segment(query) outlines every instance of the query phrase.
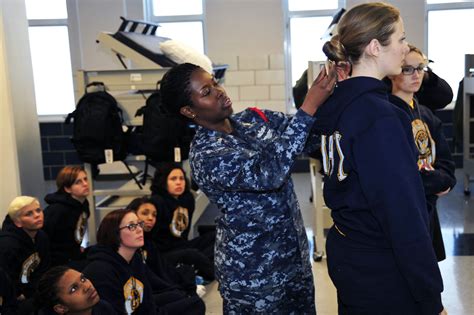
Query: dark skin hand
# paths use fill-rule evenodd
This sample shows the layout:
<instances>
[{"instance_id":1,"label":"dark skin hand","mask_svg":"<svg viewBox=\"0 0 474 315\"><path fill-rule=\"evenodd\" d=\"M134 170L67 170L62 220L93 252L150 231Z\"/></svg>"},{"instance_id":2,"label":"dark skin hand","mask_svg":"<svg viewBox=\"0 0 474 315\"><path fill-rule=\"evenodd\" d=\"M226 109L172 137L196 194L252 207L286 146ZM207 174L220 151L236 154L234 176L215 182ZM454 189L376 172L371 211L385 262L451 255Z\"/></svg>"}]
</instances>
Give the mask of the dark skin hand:
<instances>
[{"instance_id":1,"label":"dark skin hand","mask_svg":"<svg viewBox=\"0 0 474 315\"><path fill-rule=\"evenodd\" d=\"M323 104L332 93L337 81L338 75L337 68L334 63L329 63L327 67L327 73L324 67L312 84L310 88L300 109L312 116L316 113L317 109Z\"/></svg>"}]
</instances>

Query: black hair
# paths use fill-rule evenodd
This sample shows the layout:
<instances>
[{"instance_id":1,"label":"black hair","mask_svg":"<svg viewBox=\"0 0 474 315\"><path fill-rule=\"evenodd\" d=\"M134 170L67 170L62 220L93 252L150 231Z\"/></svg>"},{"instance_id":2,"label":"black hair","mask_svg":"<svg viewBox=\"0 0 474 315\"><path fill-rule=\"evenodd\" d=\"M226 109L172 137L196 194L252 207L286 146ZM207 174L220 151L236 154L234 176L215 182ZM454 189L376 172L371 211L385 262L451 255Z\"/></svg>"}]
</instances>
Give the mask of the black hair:
<instances>
[{"instance_id":1,"label":"black hair","mask_svg":"<svg viewBox=\"0 0 474 315\"><path fill-rule=\"evenodd\" d=\"M173 67L167 72L166 72L161 81L160 86L161 98L164 108L170 113L180 116L180 109L187 105L192 106L190 81L192 73L197 70L200 69L204 71L201 67L190 63L184 63Z\"/></svg>"},{"instance_id":2,"label":"black hair","mask_svg":"<svg viewBox=\"0 0 474 315\"><path fill-rule=\"evenodd\" d=\"M132 211L137 212L141 205L142 206L144 204L151 204L155 206L155 208L158 208L155 204L153 200L150 197L146 196L142 196L144 197L140 197L136 198L130 202L126 208L127 209L134 210Z\"/></svg>"},{"instance_id":3,"label":"black hair","mask_svg":"<svg viewBox=\"0 0 474 315\"><path fill-rule=\"evenodd\" d=\"M157 166L150 189L153 195L158 195L165 196L169 195L167 187L167 183L168 175L175 169L180 169L183 173L185 180L185 186L184 193L190 190L190 185L188 180L186 176L186 172L180 164L176 163L163 163Z\"/></svg>"},{"instance_id":4,"label":"black hair","mask_svg":"<svg viewBox=\"0 0 474 315\"><path fill-rule=\"evenodd\" d=\"M55 266L43 274L39 281L36 294L35 299L36 304L40 307L44 307L48 309L52 310L55 305L60 304L64 304L58 296L59 291L58 284L61 278L70 268L66 266Z\"/></svg>"}]
</instances>

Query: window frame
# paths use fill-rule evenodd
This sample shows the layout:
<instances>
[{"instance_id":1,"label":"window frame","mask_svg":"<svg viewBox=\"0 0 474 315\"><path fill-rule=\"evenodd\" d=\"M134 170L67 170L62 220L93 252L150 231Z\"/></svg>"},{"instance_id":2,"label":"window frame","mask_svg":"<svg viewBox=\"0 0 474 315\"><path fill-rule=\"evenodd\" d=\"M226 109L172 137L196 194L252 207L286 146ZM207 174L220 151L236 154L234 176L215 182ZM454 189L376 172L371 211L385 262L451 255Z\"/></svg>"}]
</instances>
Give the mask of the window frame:
<instances>
[{"instance_id":1,"label":"window frame","mask_svg":"<svg viewBox=\"0 0 474 315\"><path fill-rule=\"evenodd\" d=\"M423 51L427 54L429 54L428 50L429 44L429 24L428 17L430 11L444 11L451 10L470 9L474 9L474 0L467 2L466 0L458 2L450 3L444 3L428 4L426 0L425 1L425 5L424 28L424 47ZM457 95L453 95L453 101L447 105L447 109L452 107L456 99Z\"/></svg>"},{"instance_id":2,"label":"window frame","mask_svg":"<svg viewBox=\"0 0 474 315\"><path fill-rule=\"evenodd\" d=\"M153 0L144 0L144 16L147 21L153 22L158 24L162 23L166 23L193 22L202 22L203 44L204 54L207 54L207 39L206 8L206 0L200 0L202 3L202 10L203 8L202 14L188 15L164 16L155 16L153 13Z\"/></svg>"},{"instance_id":3,"label":"window frame","mask_svg":"<svg viewBox=\"0 0 474 315\"><path fill-rule=\"evenodd\" d=\"M321 17L332 17L342 8L346 7L346 0L338 0L338 7L334 9L314 10L292 11L289 10L289 0L282 0L283 12L284 34L284 47L285 77L285 88L286 96L285 100L287 113L295 113L296 109L294 105L292 93L292 70L291 37L291 31L290 27L292 18Z\"/></svg>"},{"instance_id":4,"label":"window frame","mask_svg":"<svg viewBox=\"0 0 474 315\"><path fill-rule=\"evenodd\" d=\"M77 101L76 81L76 74L75 76L76 69L80 69L80 58L79 43L80 39L77 32L72 31L78 29L78 26L76 14L76 0L66 0L67 13L68 17L65 19L28 19L28 27L55 26L66 26L68 31L69 47L71 62L71 72L73 77L74 105ZM55 114L43 115L37 114L39 122L63 122L67 114Z\"/></svg>"}]
</instances>

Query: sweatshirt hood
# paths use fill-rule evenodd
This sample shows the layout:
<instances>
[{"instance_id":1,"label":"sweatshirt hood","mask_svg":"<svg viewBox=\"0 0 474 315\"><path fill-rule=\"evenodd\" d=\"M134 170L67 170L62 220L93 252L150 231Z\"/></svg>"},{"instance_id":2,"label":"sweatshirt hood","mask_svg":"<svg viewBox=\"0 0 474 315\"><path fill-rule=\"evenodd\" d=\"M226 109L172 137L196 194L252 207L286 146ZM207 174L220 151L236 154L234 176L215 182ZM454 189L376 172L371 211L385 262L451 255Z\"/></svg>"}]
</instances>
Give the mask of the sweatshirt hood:
<instances>
[{"instance_id":1,"label":"sweatshirt hood","mask_svg":"<svg viewBox=\"0 0 474 315\"><path fill-rule=\"evenodd\" d=\"M7 214L3 222L2 226L2 230L0 234L0 238L12 238L26 244L33 244L33 243L30 237L23 229L16 226L13 222L8 214Z\"/></svg>"},{"instance_id":2,"label":"sweatshirt hood","mask_svg":"<svg viewBox=\"0 0 474 315\"><path fill-rule=\"evenodd\" d=\"M319 134L332 134L335 130L340 117L347 107L351 105L356 99L367 93L376 93L388 100L388 90L386 85L380 80L369 77L357 77L353 78L350 78L338 83L333 93L324 104L324 105L319 108L315 115L317 119L316 123L314 124L313 131Z\"/></svg>"},{"instance_id":3,"label":"sweatshirt hood","mask_svg":"<svg viewBox=\"0 0 474 315\"><path fill-rule=\"evenodd\" d=\"M90 213L87 199L82 203L79 201L75 199L69 194L62 192L56 192L54 193L49 194L43 199L50 205L57 204L61 204L69 208L73 209L77 209L81 211L86 211L89 216Z\"/></svg>"}]
</instances>

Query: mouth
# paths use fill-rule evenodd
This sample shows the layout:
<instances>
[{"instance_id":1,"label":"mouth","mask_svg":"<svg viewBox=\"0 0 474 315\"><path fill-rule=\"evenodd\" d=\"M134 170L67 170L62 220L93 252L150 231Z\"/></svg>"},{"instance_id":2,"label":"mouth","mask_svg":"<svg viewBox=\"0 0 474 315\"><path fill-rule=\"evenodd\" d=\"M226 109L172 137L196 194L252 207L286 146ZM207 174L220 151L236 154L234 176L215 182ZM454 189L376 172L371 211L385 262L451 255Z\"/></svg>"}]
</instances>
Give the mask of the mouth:
<instances>
[{"instance_id":1,"label":"mouth","mask_svg":"<svg viewBox=\"0 0 474 315\"><path fill-rule=\"evenodd\" d=\"M223 99L223 108L226 109L232 107L232 103L231 99L227 96L226 95Z\"/></svg>"},{"instance_id":2,"label":"mouth","mask_svg":"<svg viewBox=\"0 0 474 315\"><path fill-rule=\"evenodd\" d=\"M35 225L42 225L43 224L43 220L39 220L35 222Z\"/></svg>"},{"instance_id":3,"label":"mouth","mask_svg":"<svg viewBox=\"0 0 474 315\"><path fill-rule=\"evenodd\" d=\"M90 301L91 300L95 299L98 295L97 291L94 289L93 290L89 296Z\"/></svg>"},{"instance_id":4,"label":"mouth","mask_svg":"<svg viewBox=\"0 0 474 315\"><path fill-rule=\"evenodd\" d=\"M139 241L143 241L144 237L142 236L141 236L136 239Z\"/></svg>"}]
</instances>

